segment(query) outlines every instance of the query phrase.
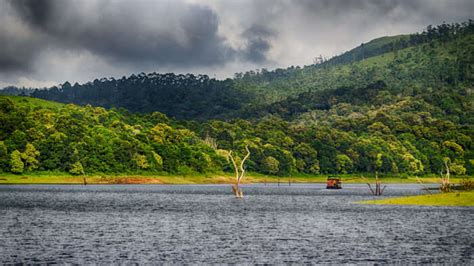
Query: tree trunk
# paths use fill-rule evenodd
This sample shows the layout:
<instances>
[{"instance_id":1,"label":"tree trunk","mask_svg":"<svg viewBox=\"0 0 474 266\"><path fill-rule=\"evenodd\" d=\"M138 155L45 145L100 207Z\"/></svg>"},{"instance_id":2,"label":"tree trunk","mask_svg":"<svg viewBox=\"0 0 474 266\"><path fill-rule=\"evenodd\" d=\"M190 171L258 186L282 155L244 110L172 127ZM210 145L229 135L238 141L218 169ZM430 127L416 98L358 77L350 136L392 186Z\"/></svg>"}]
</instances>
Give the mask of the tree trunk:
<instances>
[{"instance_id":1,"label":"tree trunk","mask_svg":"<svg viewBox=\"0 0 474 266\"><path fill-rule=\"evenodd\" d=\"M87 182L84 170L82 170L83 180L83 185L87 185Z\"/></svg>"},{"instance_id":2,"label":"tree trunk","mask_svg":"<svg viewBox=\"0 0 474 266\"><path fill-rule=\"evenodd\" d=\"M378 176L378 172L376 170L375 181L375 190L373 189L371 184L370 183L368 179L362 176L360 177L365 180L366 180L368 186L371 192L374 196L380 196L382 195L384 190L385 190L386 186L385 185L382 189L381 184L381 182Z\"/></svg>"},{"instance_id":3,"label":"tree trunk","mask_svg":"<svg viewBox=\"0 0 474 266\"><path fill-rule=\"evenodd\" d=\"M441 170L441 180L442 184L440 190L443 192L448 192L451 190L450 179L450 171L448 163L448 160L444 160L444 162L446 170L446 173L443 177L443 173Z\"/></svg>"},{"instance_id":4,"label":"tree trunk","mask_svg":"<svg viewBox=\"0 0 474 266\"><path fill-rule=\"evenodd\" d=\"M242 180L244 176L245 172L244 164L250 155L250 152L248 148L248 145L246 145L245 148L247 152L246 156L242 159L240 166L239 168L232 154L232 151L229 152L228 155L231 160L234 167L235 172L236 176L236 182L232 185L232 189L234 194L236 198L243 198L243 192L239 187Z\"/></svg>"}]
</instances>

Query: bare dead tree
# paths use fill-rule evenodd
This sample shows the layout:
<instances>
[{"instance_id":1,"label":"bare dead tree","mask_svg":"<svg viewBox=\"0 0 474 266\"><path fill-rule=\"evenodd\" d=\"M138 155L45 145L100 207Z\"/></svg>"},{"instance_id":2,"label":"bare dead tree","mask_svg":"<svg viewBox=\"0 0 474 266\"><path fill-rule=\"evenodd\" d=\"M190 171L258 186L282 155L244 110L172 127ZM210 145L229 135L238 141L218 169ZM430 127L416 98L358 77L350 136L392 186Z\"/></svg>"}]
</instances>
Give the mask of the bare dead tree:
<instances>
[{"instance_id":1,"label":"bare dead tree","mask_svg":"<svg viewBox=\"0 0 474 266\"><path fill-rule=\"evenodd\" d=\"M421 179L417 176L415 176L417 180L418 183L423 186L423 190L427 191L429 194L432 194L428 187L425 186Z\"/></svg>"},{"instance_id":2,"label":"bare dead tree","mask_svg":"<svg viewBox=\"0 0 474 266\"><path fill-rule=\"evenodd\" d=\"M82 170L83 180L83 184L84 186L87 185L87 182L85 173L83 169Z\"/></svg>"},{"instance_id":3,"label":"bare dead tree","mask_svg":"<svg viewBox=\"0 0 474 266\"><path fill-rule=\"evenodd\" d=\"M443 174L443 171L440 172L441 178L441 185L440 190L443 192L447 192L451 191L450 176L449 160L450 159L446 158L442 161L444 161L444 165L446 170L446 174Z\"/></svg>"},{"instance_id":4,"label":"bare dead tree","mask_svg":"<svg viewBox=\"0 0 474 266\"><path fill-rule=\"evenodd\" d=\"M380 153L379 152L376 156L374 163L375 173L375 189L372 188L372 186L367 178L363 177L362 178L367 181L367 185L368 185L370 190L374 196L378 196L382 195L383 191L384 191L386 187L385 185L382 189L381 185L381 181L379 178L378 173L382 165L382 159L383 155Z\"/></svg>"},{"instance_id":5,"label":"bare dead tree","mask_svg":"<svg viewBox=\"0 0 474 266\"><path fill-rule=\"evenodd\" d=\"M374 196L381 196L383 193L386 187L385 185L382 189L381 185L381 181L379 177L378 176L378 171L376 171L375 178L375 190L372 186L369 180L366 178L362 176L360 177L363 179L368 183L365 184L367 184L371 192Z\"/></svg>"},{"instance_id":6,"label":"bare dead tree","mask_svg":"<svg viewBox=\"0 0 474 266\"><path fill-rule=\"evenodd\" d=\"M239 167L231 151L228 152L228 156L230 159L233 165L235 172L236 176L236 180L234 184L232 186L232 190L236 197L237 198L243 198L243 192L240 187L240 185L244 176L245 172L244 164L247 159L249 158L250 154L248 147L246 144L245 149L248 152L245 156L241 161Z\"/></svg>"}]
</instances>

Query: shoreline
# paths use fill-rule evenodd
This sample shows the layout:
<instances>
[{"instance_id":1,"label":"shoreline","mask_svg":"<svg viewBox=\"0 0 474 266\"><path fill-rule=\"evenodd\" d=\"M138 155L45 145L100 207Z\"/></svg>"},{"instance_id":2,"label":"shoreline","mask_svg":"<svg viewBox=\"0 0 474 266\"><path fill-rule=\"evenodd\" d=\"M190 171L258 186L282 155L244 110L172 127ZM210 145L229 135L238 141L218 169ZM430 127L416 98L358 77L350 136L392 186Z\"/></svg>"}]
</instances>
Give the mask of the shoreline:
<instances>
[{"instance_id":1,"label":"shoreline","mask_svg":"<svg viewBox=\"0 0 474 266\"><path fill-rule=\"evenodd\" d=\"M137 184L170 185L174 184L178 185L215 184L233 184L236 177L225 174L165 175L131 174L119 174L117 175L96 175L86 176L86 181L88 185L127 184ZM4 175L0 174L0 185L6 185L27 184L31 185L35 184L84 185L83 176L75 176L59 173L36 173L34 174L16 175L10 174ZM244 177L243 184L288 184L307 183L322 184L326 183L328 175L284 177L270 176L252 173ZM382 177L381 182L387 184L419 184L418 180L414 177ZM360 178L360 175L340 175L343 184L367 184L366 180ZM440 183L440 179L436 177L425 177L420 179L423 183L427 185ZM453 185L460 182L461 178L452 178ZM373 177L366 177L372 183L376 182Z\"/></svg>"},{"instance_id":2,"label":"shoreline","mask_svg":"<svg viewBox=\"0 0 474 266\"><path fill-rule=\"evenodd\" d=\"M474 191L458 191L456 192L442 193L419 195L414 196L396 197L381 199L359 201L354 203L358 204L377 205L383 205L426 206L451 207L474 207Z\"/></svg>"}]
</instances>

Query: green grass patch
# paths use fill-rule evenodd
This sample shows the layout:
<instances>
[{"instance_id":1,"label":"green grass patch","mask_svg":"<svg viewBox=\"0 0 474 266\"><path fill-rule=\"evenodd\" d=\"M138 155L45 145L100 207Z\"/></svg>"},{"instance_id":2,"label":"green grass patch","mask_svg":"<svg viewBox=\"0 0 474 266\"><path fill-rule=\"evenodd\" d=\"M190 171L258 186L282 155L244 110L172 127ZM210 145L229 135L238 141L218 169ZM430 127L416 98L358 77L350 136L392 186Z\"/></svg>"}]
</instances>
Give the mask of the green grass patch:
<instances>
[{"instance_id":1,"label":"green grass patch","mask_svg":"<svg viewBox=\"0 0 474 266\"><path fill-rule=\"evenodd\" d=\"M356 202L362 204L375 204L398 205L411 205L434 206L474 206L474 191L470 191L468 192L456 192L435 194L415 196L402 197L396 198L390 198L378 200L372 200Z\"/></svg>"},{"instance_id":2,"label":"green grass patch","mask_svg":"<svg viewBox=\"0 0 474 266\"><path fill-rule=\"evenodd\" d=\"M11 100L14 103L19 106L26 107L26 106L34 108L35 107L49 108L52 109L57 108L61 108L65 106L65 104L57 102L40 99L36 98L21 96L7 96L1 95L0 98L7 98Z\"/></svg>"},{"instance_id":3,"label":"green grass patch","mask_svg":"<svg viewBox=\"0 0 474 266\"><path fill-rule=\"evenodd\" d=\"M86 176L87 183L92 184L218 184L233 183L235 179L235 175L228 173L211 173L203 174L195 173L184 175L162 173L150 172L141 172L139 173L121 173L117 174L101 173L92 174ZM0 173L0 184L83 184L83 176L75 176L62 172L34 172L18 175L7 173ZM325 183L327 179L328 175L314 175L300 174L292 176L282 176L282 177L266 175L257 173L247 173L243 180L243 183L310 183ZM405 183L407 184L418 183L415 177L388 177L381 178L383 184ZM355 183L366 183L366 180L360 178L360 175L349 174L345 175L338 175L344 184ZM435 177L423 177L423 183L439 183L439 178ZM451 178L452 183L459 183L460 178ZM374 178L364 174L371 183L375 182Z\"/></svg>"}]
</instances>

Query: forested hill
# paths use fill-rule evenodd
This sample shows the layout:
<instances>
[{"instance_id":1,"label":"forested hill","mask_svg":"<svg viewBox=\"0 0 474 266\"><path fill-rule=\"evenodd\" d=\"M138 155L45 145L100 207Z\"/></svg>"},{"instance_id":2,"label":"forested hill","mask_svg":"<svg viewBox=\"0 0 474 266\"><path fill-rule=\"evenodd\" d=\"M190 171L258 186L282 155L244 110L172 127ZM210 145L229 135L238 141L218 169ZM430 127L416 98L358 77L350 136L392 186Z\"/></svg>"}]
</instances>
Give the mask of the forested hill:
<instances>
[{"instance_id":1,"label":"forested hill","mask_svg":"<svg viewBox=\"0 0 474 266\"><path fill-rule=\"evenodd\" d=\"M205 75L177 75L172 73L164 74L153 73L147 74L142 73L119 79L105 78L80 85L76 83L72 85L67 82L59 87L54 87L47 90L36 90L30 96L67 103L74 103L82 105L90 104L94 106L124 108L130 111L144 113L158 111L180 119L205 119L229 113L242 108L242 104L251 101L249 94L235 89L231 80L220 81L212 79Z\"/></svg>"},{"instance_id":2,"label":"forested hill","mask_svg":"<svg viewBox=\"0 0 474 266\"><path fill-rule=\"evenodd\" d=\"M429 27L421 33L379 38L362 45L343 54L326 61L322 60L316 64L304 67L292 67L285 69L252 71L236 74L235 78L222 81L212 79L205 75L145 74L134 75L120 79L108 78L97 79L92 82L72 85L68 82L56 87L45 90L28 91L12 88L5 89L3 94L29 94L34 97L67 103L88 104L95 106L124 108L134 112L149 112L158 111L179 119L192 119L205 120L211 118L225 119L239 116L243 112L286 99L304 92L343 88L361 88L382 80L392 93L405 93L409 90L472 86L474 79L474 23L469 21L461 24L443 24L436 27Z\"/></svg>"},{"instance_id":3,"label":"forested hill","mask_svg":"<svg viewBox=\"0 0 474 266\"><path fill-rule=\"evenodd\" d=\"M67 171L73 174L88 173L120 173L153 172L180 174L231 171L232 167L226 157L226 151L232 151L238 156L248 144L252 156L247 162L247 170L266 174L287 175L293 174L360 173L377 171L383 175L415 175L438 174L447 164L454 175L474 174L474 68L474 43L473 22L460 25L444 25L429 28L421 34L378 39L333 59L312 66L240 74L234 79L220 81L204 76L165 74L142 74L120 79L103 79L81 85L68 83L46 90L35 90L30 96L57 101L53 102L28 97L0 96L0 172ZM85 106L60 104L56 102L77 103Z\"/></svg>"},{"instance_id":4,"label":"forested hill","mask_svg":"<svg viewBox=\"0 0 474 266\"><path fill-rule=\"evenodd\" d=\"M453 175L474 174L472 138L474 131L471 124L462 126L454 119L439 117L439 108L423 100L410 97L386 102L376 106L353 106L342 103L323 111L319 111L302 120L286 121L273 115L256 121L236 120L226 122L217 120L200 123L189 121L173 121L161 113L139 114L116 109L106 110L100 107L68 105L26 97L0 95L0 172L22 173L37 171L66 171L72 174L117 173L160 173L185 174L227 171L232 172L232 167L226 156L226 150L240 156L248 144L252 155L247 162L247 170L267 174L285 175L303 173L311 174L326 173L361 173L377 171L383 175L414 175L439 174L446 160Z\"/></svg>"},{"instance_id":5,"label":"forested hill","mask_svg":"<svg viewBox=\"0 0 474 266\"><path fill-rule=\"evenodd\" d=\"M390 89L403 90L409 88L437 88L447 86L472 86L474 79L474 21L469 21L465 23L449 25L445 24L435 27L429 27L423 32L418 34L379 38L327 61L322 61L317 64L301 68L293 67L271 71L263 70L236 74L236 83L238 88L258 93L263 103L267 103L277 101L293 95L308 91L331 89L335 89L343 87L363 87L378 81L384 81Z\"/></svg>"},{"instance_id":6,"label":"forested hill","mask_svg":"<svg viewBox=\"0 0 474 266\"><path fill-rule=\"evenodd\" d=\"M248 108L241 112L238 116L248 119L252 119L261 118L270 115L277 116L289 121L300 120L327 122L327 120L320 118L311 118L311 116L317 113L321 114L333 111L342 112L347 112L353 110L367 109L377 110L383 106L409 100L423 103L417 111L424 111L429 112L431 116L452 121L461 125L474 125L474 97L472 87L442 87L437 89L429 88L409 88L399 91L389 87L381 80L363 87L343 87L335 89L321 90L304 92L296 96L291 96L281 101L265 105L256 106L253 108ZM431 107L426 110L422 109L428 105Z\"/></svg>"}]
</instances>

